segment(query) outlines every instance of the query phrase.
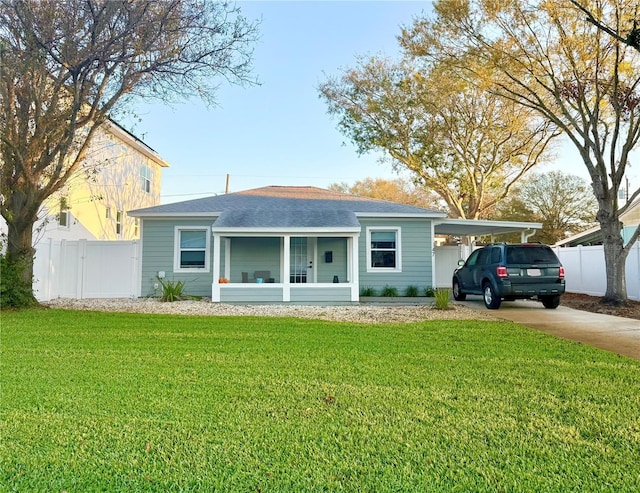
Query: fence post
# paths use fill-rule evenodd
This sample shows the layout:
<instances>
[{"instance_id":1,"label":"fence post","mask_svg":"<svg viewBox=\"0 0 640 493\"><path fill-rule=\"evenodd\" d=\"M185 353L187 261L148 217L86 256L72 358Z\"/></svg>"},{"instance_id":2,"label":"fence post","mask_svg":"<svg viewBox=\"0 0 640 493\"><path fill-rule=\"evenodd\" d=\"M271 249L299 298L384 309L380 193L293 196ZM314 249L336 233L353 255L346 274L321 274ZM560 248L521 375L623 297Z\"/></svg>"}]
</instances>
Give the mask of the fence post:
<instances>
[{"instance_id":1,"label":"fence post","mask_svg":"<svg viewBox=\"0 0 640 493\"><path fill-rule=\"evenodd\" d=\"M59 263L59 269L57 277L57 297L63 297L65 292L65 282L67 263L67 240L63 238L60 242L60 247L59 254L60 258Z\"/></svg>"},{"instance_id":2,"label":"fence post","mask_svg":"<svg viewBox=\"0 0 640 493\"><path fill-rule=\"evenodd\" d=\"M140 259L139 244L136 240L131 240L132 258L132 272L130 288L129 290L130 294L130 298L137 298L137 290L140 283L140 272L139 263Z\"/></svg>"},{"instance_id":3,"label":"fence post","mask_svg":"<svg viewBox=\"0 0 640 493\"><path fill-rule=\"evenodd\" d=\"M636 300L640 301L640 240L636 240L635 246L636 252L636 266L638 269L636 272L636 277L634 278L638 280L638 291L636 294Z\"/></svg>"},{"instance_id":4,"label":"fence post","mask_svg":"<svg viewBox=\"0 0 640 493\"><path fill-rule=\"evenodd\" d=\"M580 275L579 281L580 281L579 291L577 292L584 293L585 291L584 285L583 268L583 258L582 245L578 245L578 263Z\"/></svg>"},{"instance_id":5,"label":"fence post","mask_svg":"<svg viewBox=\"0 0 640 493\"><path fill-rule=\"evenodd\" d=\"M78 252L77 271L77 275L76 292L79 299L84 299L85 283L84 274L85 270L86 256L86 239L78 240Z\"/></svg>"},{"instance_id":6,"label":"fence post","mask_svg":"<svg viewBox=\"0 0 640 493\"><path fill-rule=\"evenodd\" d=\"M48 253L46 275L47 280L44 294L47 301L51 300L51 296L52 286L55 279L55 274L57 271L57 269L53 268L53 238L48 238Z\"/></svg>"}]
</instances>

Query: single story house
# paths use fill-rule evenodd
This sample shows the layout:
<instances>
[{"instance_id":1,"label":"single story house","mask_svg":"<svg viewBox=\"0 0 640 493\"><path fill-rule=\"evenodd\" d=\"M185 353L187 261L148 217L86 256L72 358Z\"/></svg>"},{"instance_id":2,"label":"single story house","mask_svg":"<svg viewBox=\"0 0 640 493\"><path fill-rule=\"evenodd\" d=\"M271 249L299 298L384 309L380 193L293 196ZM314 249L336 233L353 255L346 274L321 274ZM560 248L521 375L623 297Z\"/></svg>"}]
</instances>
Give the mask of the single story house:
<instances>
[{"instance_id":1,"label":"single story house","mask_svg":"<svg viewBox=\"0 0 640 493\"><path fill-rule=\"evenodd\" d=\"M554 246L568 247L602 245L603 243L601 230L599 225L557 242ZM625 245L628 243L636 229L640 226L640 198L629 205L625 212L620 215L620 219L622 226L621 234Z\"/></svg>"},{"instance_id":2,"label":"single story house","mask_svg":"<svg viewBox=\"0 0 640 493\"><path fill-rule=\"evenodd\" d=\"M362 288L369 287L379 292L386 286L395 287L400 294L409 286L422 288L435 286L434 239L436 235L472 235L505 233L516 231L529 232L523 238L542 226L538 223L510 223L491 221L449 220L443 212L311 187L292 187L271 186L262 188L129 211L130 216L140 218L141 236L141 296L160 295L158 277L167 281L184 281L187 294L210 296L213 302L259 303L282 302L357 302Z\"/></svg>"}]
</instances>

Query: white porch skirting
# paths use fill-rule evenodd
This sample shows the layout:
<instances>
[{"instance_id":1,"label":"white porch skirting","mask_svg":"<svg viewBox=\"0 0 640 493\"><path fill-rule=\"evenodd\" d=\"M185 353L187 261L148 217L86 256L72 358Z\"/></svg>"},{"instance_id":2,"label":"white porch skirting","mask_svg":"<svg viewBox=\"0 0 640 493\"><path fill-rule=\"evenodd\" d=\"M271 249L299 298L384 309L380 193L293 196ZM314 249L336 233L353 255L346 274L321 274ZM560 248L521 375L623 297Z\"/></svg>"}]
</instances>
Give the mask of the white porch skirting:
<instances>
[{"instance_id":1,"label":"white porch skirting","mask_svg":"<svg viewBox=\"0 0 640 493\"><path fill-rule=\"evenodd\" d=\"M228 284L212 283L212 302L235 303L280 303L284 302L303 303L346 302L357 302L359 298L358 286L352 283L329 283L295 284L272 283L254 284L240 284L232 283Z\"/></svg>"}]
</instances>

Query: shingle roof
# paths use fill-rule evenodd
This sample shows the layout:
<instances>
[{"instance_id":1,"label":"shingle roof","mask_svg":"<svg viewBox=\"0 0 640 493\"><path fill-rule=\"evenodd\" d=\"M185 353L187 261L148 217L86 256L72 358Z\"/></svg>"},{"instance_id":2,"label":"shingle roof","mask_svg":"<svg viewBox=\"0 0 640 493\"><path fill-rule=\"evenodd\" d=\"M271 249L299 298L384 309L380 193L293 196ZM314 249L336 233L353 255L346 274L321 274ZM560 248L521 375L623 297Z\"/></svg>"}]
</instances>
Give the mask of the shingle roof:
<instances>
[{"instance_id":1,"label":"shingle roof","mask_svg":"<svg viewBox=\"0 0 640 493\"><path fill-rule=\"evenodd\" d=\"M446 216L442 212L380 200L337 192L314 187L292 187L271 186L251 190L163 205L130 211L128 215L140 217L187 216L219 215L214 227L355 227L359 225L355 214L414 215L440 217Z\"/></svg>"}]
</instances>

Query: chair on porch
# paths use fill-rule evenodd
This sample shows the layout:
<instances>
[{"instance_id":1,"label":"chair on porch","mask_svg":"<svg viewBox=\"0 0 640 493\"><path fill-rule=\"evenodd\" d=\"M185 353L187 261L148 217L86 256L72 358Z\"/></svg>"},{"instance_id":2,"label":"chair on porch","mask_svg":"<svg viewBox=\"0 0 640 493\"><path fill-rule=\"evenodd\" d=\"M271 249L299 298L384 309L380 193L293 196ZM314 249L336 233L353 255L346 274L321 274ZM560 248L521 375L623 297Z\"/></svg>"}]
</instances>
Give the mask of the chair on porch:
<instances>
[{"instance_id":1,"label":"chair on porch","mask_svg":"<svg viewBox=\"0 0 640 493\"><path fill-rule=\"evenodd\" d=\"M264 283L274 282L270 272L269 270L265 270L263 271L255 271L254 274L254 278L256 279L260 278L262 279Z\"/></svg>"},{"instance_id":2,"label":"chair on porch","mask_svg":"<svg viewBox=\"0 0 640 493\"><path fill-rule=\"evenodd\" d=\"M249 281L248 272L243 272L241 273L242 277L242 283L248 283Z\"/></svg>"}]
</instances>

